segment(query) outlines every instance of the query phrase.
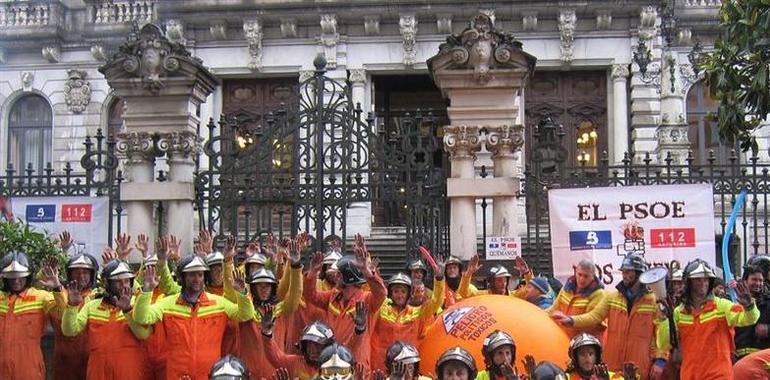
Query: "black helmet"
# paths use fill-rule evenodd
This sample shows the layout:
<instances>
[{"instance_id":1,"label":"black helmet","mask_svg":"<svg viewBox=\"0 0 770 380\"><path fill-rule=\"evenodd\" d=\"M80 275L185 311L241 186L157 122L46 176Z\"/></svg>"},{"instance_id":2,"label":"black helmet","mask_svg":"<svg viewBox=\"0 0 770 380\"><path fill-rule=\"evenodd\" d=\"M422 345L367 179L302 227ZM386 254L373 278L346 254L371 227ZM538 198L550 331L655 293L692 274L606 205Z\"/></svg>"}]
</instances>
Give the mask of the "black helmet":
<instances>
[{"instance_id":1,"label":"black helmet","mask_svg":"<svg viewBox=\"0 0 770 380\"><path fill-rule=\"evenodd\" d=\"M86 253L82 253L71 257L67 266L68 276L69 278L69 272L71 269L80 268L87 269L91 271L91 279L89 287L95 287L96 281L96 274L99 268L97 260L91 255Z\"/></svg>"},{"instance_id":2,"label":"black helmet","mask_svg":"<svg viewBox=\"0 0 770 380\"><path fill-rule=\"evenodd\" d=\"M537 365L534 369L531 374L531 380L568 380L568 377L564 371L553 363L548 361L543 361Z\"/></svg>"},{"instance_id":3,"label":"black helmet","mask_svg":"<svg viewBox=\"0 0 770 380\"><path fill-rule=\"evenodd\" d=\"M405 364L415 364L415 377L419 372L419 366L420 358L418 350L410 344L400 341L395 341L389 348L386 355L385 365L389 372L393 371L392 365L397 362Z\"/></svg>"},{"instance_id":4,"label":"black helmet","mask_svg":"<svg viewBox=\"0 0 770 380\"><path fill-rule=\"evenodd\" d=\"M305 354L305 342L312 342L317 343L325 347L334 342L334 334L331 328L321 321L315 321L305 327L300 337L299 348L300 353Z\"/></svg>"},{"instance_id":5,"label":"black helmet","mask_svg":"<svg viewBox=\"0 0 770 380\"><path fill-rule=\"evenodd\" d=\"M26 254L19 252L11 252L3 257L0 261L0 277L8 279L29 277L31 273L29 260Z\"/></svg>"},{"instance_id":6,"label":"black helmet","mask_svg":"<svg viewBox=\"0 0 770 380\"><path fill-rule=\"evenodd\" d=\"M482 350L485 360L485 364L487 368L491 368L493 365L493 356L495 350L506 345L511 346L513 360L515 364L516 354L516 344L512 336L500 330L495 330L485 338L483 342Z\"/></svg>"},{"instance_id":7,"label":"black helmet","mask_svg":"<svg viewBox=\"0 0 770 380\"><path fill-rule=\"evenodd\" d=\"M340 273L342 277L342 281L343 285L361 285L367 282L366 281L363 276L363 275L356 265L355 260L356 260L355 256L347 255L339 259L337 266Z\"/></svg>"},{"instance_id":8,"label":"black helmet","mask_svg":"<svg viewBox=\"0 0 770 380\"><path fill-rule=\"evenodd\" d=\"M437 375L439 380L443 380L443 367L448 363L452 361L456 361L461 363L467 367L469 374L468 379L475 379L477 374L477 369L475 361L472 355L462 347L456 346L444 352L439 358L436 364Z\"/></svg>"},{"instance_id":9,"label":"black helmet","mask_svg":"<svg viewBox=\"0 0 770 380\"><path fill-rule=\"evenodd\" d=\"M337 343L333 343L322 350L318 359L319 367L319 377L323 380L348 380L353 379L354 369L356 364L352 352L346 347Z\"/></svg>"},{"instance_id":10,"label":"black helmet","mask_svg":"<svg viewBox=\"0 0 770 380\"><path fill-rule=\"evenodd\" d=\"M233 355L229 354L214 364L209 375L209 380L250 380L251 375L247 367L240 359Z\"/></svg>"},{"instance_id":11,"label":"black helmet","mask_svg":"<svg viewBox=\"0 0 770 380\"><path fill-rule=\"evenodd\" d=\"M744 267L746 269L751 266L755 266L760 268L762 270L767 282L767 276L770 271L770 256L764 255L752 255L747 261Z\"/></svg>"},{"instance_id":12,"label":"black helmet","mask_svg":"<svg viewBox=\"0 0 770 380\"><path fill-rule=\"evenodd\" d=\"M631 253L625 256L621 265L620 270L633 270L641 273L647 270L648 268L647 264L642 256Z\"/></svg>"},{"instance_id":13,"label":"black helmet","mask_svg":"<svg viewBox=\"0 0 770 380\"><path fill-rule=\"evenodd\" d=\"M581 347L587 346L591 346L595 347L596 353L596 362L598 363L602 362L602 349L601 342L597 338L592 335L585 333L581 333L571 339L570 343L569 352L569 356L575 365L577 365L577 349Z\"/></svg>"}]
</instances>

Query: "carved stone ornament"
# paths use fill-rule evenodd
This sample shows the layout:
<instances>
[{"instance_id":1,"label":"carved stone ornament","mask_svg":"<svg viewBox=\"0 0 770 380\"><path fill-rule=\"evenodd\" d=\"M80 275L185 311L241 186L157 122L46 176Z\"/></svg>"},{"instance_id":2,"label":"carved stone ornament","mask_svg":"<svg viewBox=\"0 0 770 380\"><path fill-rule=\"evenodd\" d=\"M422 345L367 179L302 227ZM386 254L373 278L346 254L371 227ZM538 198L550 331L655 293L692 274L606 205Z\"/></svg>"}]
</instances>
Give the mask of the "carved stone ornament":
<instances>
[{"instance_id":1,"label":"carved stone ornament","mask_svg":"<svg viewBox=\"0 0 770 380\"><path fill-rule=\"evenodd\" d=\"M659 127L656 132L656 136L659 144L664 145L673 145L671 144L681 145L684 149L689 148L688 129L687 125L665 125Z\"/></svg>"},{"instance_id":2,"label":"carved stone ornament","mask_svg":"<svg viewBox=\"0 0 770 380\"><path fill-rule=\"evenodd\" d=\"M23 90L27 91L31 90L33 85L34 79L34 72L30 72L26 71L28 72L23 72L21 75L21 79Z\"/></svg>"},{"instance_id":3,"label":"carved stone ornament","mask_svg":"<svg viewBox=\"0 0 770 380\"><path fill-rule=\"evenodd\" d=\"M452 14L441 14L437 16L437 32L447 34L452 33Z\"/></svg>"},{"instance_id":4,"label":"carved stone ornament","mask_svg":"<svg viewBox=\"0 0 770 380\"><path fill-rule=\"evenodd\" d=\"M596 12L596 26L597 30L607 30L611 28L612 22L612 16L611 11L607 10L601 10Z\"/></svg>"},{"instance_id":5,"label":"carved stone ornament","mask_svg":"<svg viewBox=\"0 0 770 380\"><path fill-rule=\"evenodd\" d=\"M351 83L365 83L366 81L366 73L365 69L350 69L350 77L349 79Z\"/></svg>"},{"instance_id":6,"label":"carved stone ornament","mask_svg":"<svg viewBox=\"0 0 770 380\"><path fill-rule=\"evenodd\" d=\"M135 161L142 161L150 159L156 156L155 140L157 137L155 133L145 132L137 132L123 132L117 134L117 138L116 151L130 160Z\"/></svg>"},{"instance_id":7,"label":"carved stone ornament","mask_svg":"<svg viewBox=\"0 0 770 380\"><path fill-rule=\"evenodd\" d=\"M42 47L42 55L48 62L53 63L57 63L61 61L61 51L59 45L51 45Z\"/></svg>"},{"instance_id":8,"label":"carved stone ornament","mask_svg":"<svg viewBox=\"0 0 770 380\"><path fill-rule=\"evenodd\" d=\"M157 93L163 88L167 77L177 75L181 76L180 68L184 65L191 65L204 70L200 59L191 56L190 52L181 44L169 41L159 26L152 24L145 24L140 31L135 23L125 43L121 45L117 53L104 65L99 69L109 81L115 78L128 76L141 78L143 87L152 93Z\"/></svg>"},{"instance_id":9,"label":"carved stone ornament","mask_svg":"<svg viewBox=\"0 0 770 380\"><path fill-rule=\"evenodd\" d=\"M202 143L202 139L195 133L191 131L172 131L174 132L163 133L159 133L157 139L157 146L159 153L167 153L171 158L176 157L182 157L187 158L196 155L201 151Z\"/></svg>"},{"instance_id":10,"label":"carved stone ornament","mask_svg":"<svg viewBox=\"0 0 770 380\"><path fill-rule=\"evenodd\" d=\"M65 101L70 111L77 114L82 113L90 102L91 96L91 91L90 84L86 79L86 72L77 70L68 70L68 79L64 85L64 89Z\"/></svg>"},{"instance_id":11,"label":"carved stone ornament","mask_svg":"<svg viewBox=\"0 0 770 380\"><path fill-rule=\"evenodd\" d=\"M570 64L574 58L573 53L574 34L577 21L576 15L574 10L562 10L559 15L558 22L558 28L560 33L561 49L560 48L561 56L560 58L563 64Z\"/></svg>"},{"instance_id":12,"label":"carved stone ornament","mask_svg":"<svg viewBox=\"0 0 770 380\"><path fill-rule=\"evenodd\" d=\"M250 58L248 65L249 69L253 71L257 71L261 70L262 64L262 57L263 53L262 44L263 35L262 30L262 26L259 20L253 19L244 21L243 26L244 35L247 40Z\"/></svg>"},{"instance_id":13,"label":"carved stone ornament","mask_svg":"<svg viewBox=\"0 0 770 380\"><path fill-rule=\"evenodd\" d=\"M414 65L416 58L416 47L417 21L416 16L412 14L413 15L401 15L399 22L399 29L402 37L403 51L403 62L406 66L410 66Z\"/></svg>"},{"instance_id":14,"label":"carved stone ornament","mask_svg":"<svg viewBox=\"0 0 770 380\"><path fill-rule=\"evenodd\" d=\"M629 77L630 73L628 64L615 64L617 65L612 65L611 70L611 78L614 80L625 80Z\"/></svg>"},{"instance_id":15,"label":"carved stone ornament","mask_svg":"<svg viewBox=\"0 0 770 380\"><path fill-rule=\"evenodd\" d=\"M380 35L380 17L376 15L371 16L365 16L364 21L364 27L366 35Z\"/></svg>"},{"instance_id":16,"label":"carved stone ornament","mask_svg":"<svg viewBox=\"0 0 770 380\"><path fill-rule=\"evenodd\" d=\"M166 36L171 42L178 43L184 45L186 44L186 40L184 36L184 26L180 20L174 19L168 19L165 24L166 32Z\"/></svg>"},{"instance_id":17,"label":"carved stone ornament","mask_svg":"<svg viewBox=\"0 0 770 380\"><path fill-rule=\"evenodd\" d=\"M653 38L657 35L657 29L656 24L658 12L656 7L652 6L646 6L641 9L640 15L640 24L638 33L640 39L645 40L649 40Z\"/></svg>"},{"instance_id":18,"label":"carved stone ornament","mask_svg":"<svg viewBox=\"0 0 770 380\"><path fill-rule=\"evenodd\" d=\"M225 21L220 20L216 20L211 22L209 26L209 31L212 38L216 40L224 40L228 37L226 36L227 32L227 25Z\"/></svg>"},{"instance_id":19,"label":"carved stone ornament","mask_svg":"<svg viewBox=\"0 0 770 380\"><path fill-rule=\"evenodd\" d=\"M98 60L99 61L105 61L108 59L108 55L103 45L97 44L95 44L90 47L90 51L94 59Z\"/></svg>"},{"instance_id":20,"label":"carved stone ornament","mask_svg":"<svg viewBox=\"0 0 770 380\"><path fill-rule=\"evenodd\" d=\"M428 65L433 72L440 67L452 70L472 69L476 80L481 84L487 83L492 77L492 70L496 68L520 68L532 72L537 58L523 51L521 42L515 39L512 34L497 29L488 15L480 13L471 20L470 26L460 33L455 33L447 37L446 42L439 46L439 53L435 56L428 60Z\"/></svg>"},{"instance_id":21,"label":"carved stone ornament","mask_svg":"<svg viewBox=\"0 0 770 380\"><path fill-rule=\"evenodd\" d=\"M319 37L318 40L323 49L325 58L327 62L326 67L330 69L336 68L337 62L337 45L340 40L340 36L337 30L337 19L335 14L321 14L320 22L322 33Z\"/></svg>"},{"instance_id":22,"label":"carved stone ornament","mask_svg":"<svg viewBox=\"0 0 770 380\"><path fill-rule=\"evenodd\" d=\"M492 158L509 157L513 157L515 153L524 145L524 126L520 125L502 125L500 126L487 127L486 147L492 154Z\"/></svg>"},{"instance_id":23,"label":"carved stone ornament","mask_svg":"<svg viewBox=\"0 0 770 380\"><path fill-rule=\"evenodd\" d=\"M449 153L450 160L459 159L465 159L470 158L475 159L475 153L479 151L481 147L481 142L479 134L480 127L476 126L448 126L444 128L444 137L443 139L445 151Z\"/></svg>"},{"instance_id":24,"label":"carved stone ornament","mask_svg":"<svg viewBox=\"0 0 770 380\"><path fill-rule=\"evenodd\" d=\"M522 27L524 31L536 31L538 23L538 17L537 12L524 12L522 19Z\"/></svg>"},{"instance_id":25,"label":"carved stone ornament","mask_svg":"<svg viewBox=\"0 0 770 380\"><path fill-rule=\"evenodd\" d=\"M297 20L294 18L288 18L286 19L281 19L280 24L281 34L283 38L292 38L297 37Z\"/></svg>"},{"instance_id":26,"label":"carved stone ornament","mask_svg":"<svg viewBox=\"0 0 770 380\"><path fill-rule=\"evenodd\" d=\"M299 73L299 82L302 83L314 77L315 73L315 70L301 70Z\"/></svg>"}]
</instances>

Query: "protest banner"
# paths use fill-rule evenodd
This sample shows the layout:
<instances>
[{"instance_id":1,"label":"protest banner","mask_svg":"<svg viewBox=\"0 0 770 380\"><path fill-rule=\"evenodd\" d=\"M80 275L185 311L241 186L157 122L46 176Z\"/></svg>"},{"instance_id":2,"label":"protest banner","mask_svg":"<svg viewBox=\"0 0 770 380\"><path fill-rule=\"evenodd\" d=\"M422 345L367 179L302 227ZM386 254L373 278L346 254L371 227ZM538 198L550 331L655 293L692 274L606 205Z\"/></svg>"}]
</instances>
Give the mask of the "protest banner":
<instances>
[{"instance_id":1,"label":"protest banner","mask_svg":"<svg viewBox=\"0 0 770 380\"><path fill-rule=\"evenodd\" d=\"M91 254L98 257L108 242L109 208L109 201L107 197L16 197L3 199L5 204L10 204L13 218L28 223L39 231L53 238L65 229L70 232L74 240L73 246L68 253L72 255L82 252Z\"/></svg>"},{"instance_id":2,"label":"protest banner","mask_svg":"<svg viewBox=\"0 0 770 380\"><path fill-rule=\"evenodd\" d=\"M592 259L597 266L599 277L605 285L616 284L621 280L619 268L625 255L632 252L641 255L653 266L665 266L671 270L683 267L691 260L699 257L715 267L714 202L712 184L675 185L558 189L548 191L553 267L555 277L563 281L573 274L573 267L582 259Z\"/></svg>"}]
</instances>

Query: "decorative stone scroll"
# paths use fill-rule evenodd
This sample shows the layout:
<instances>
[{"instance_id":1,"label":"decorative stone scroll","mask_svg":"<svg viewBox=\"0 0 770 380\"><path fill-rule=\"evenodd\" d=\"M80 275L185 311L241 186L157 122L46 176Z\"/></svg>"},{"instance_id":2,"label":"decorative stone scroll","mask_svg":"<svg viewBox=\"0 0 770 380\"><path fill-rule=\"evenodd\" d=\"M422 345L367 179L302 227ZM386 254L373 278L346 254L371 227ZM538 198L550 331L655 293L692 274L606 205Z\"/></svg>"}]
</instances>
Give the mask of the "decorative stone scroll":
<instances>
[{"instance_id":1,"label":"decorative stone scroll","mask_svg":"<svg viewBox=\"0 0 770 380\"><path fill-rule=\"evenodd\" d=\"M499 126L486 127L487 131L486 142L486 147L492 154L492 158L511 157L524 145L524 126L520 125L501 125Z\"/></svg>"},{"instance_id":2,"label":"decorative stone scroll","mask_svg":"<svg viewBox=\"0 0 770 380\"><path fill-rule=\"evenodd\" d=\"M476 158L475 153L481 150L481 141L479 133L480 129L478 126L463 126L448 126L444 128L444 136L443 140L445 149L449 154L450 160L459 159Z\"/></svg>"}]
</instances>

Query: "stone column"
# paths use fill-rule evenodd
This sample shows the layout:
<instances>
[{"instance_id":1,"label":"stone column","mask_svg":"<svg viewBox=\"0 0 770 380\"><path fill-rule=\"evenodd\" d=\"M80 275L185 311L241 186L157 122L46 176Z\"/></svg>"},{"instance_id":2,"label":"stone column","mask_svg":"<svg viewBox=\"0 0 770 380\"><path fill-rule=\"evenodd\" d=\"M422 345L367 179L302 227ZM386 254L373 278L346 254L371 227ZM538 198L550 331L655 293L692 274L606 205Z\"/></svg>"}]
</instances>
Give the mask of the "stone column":
<instances>
[{"instance_id":1,"label":"stone column","mask_svg":"<svg viewBox=\"0 0 770 380\"><path fill-rule=\"evenodd\" d=\"M451 162L450 182L455 181L460 188L456 194L450 195L450 233L451 239L450 254L468 260L477 250L476 213L476 205L473 184L475 174L474 163L476 159L475 153L480 150L479 128L475 126L447 126L444 132L444 146Z\"/></svg>"},{"instance_id":2,"label":"stone column","mask_svg":"<svg viewBox=\"0 0 770 380\"><path fill-rule=\"evenodd\" d=\"M444 96L451 101L447 111L452 126L445 127L444 145L451 162L451 176L447 183L447 193L451 203L451 254L468 260L477 250L476 199L493 197L493 232L496 236L513 237L519 229L517 216L521 211L515 197L520 188L517 173L516 149L524 142L520 125L524 125L523 114L520 109L523 105L523 92L530 74L534 68L536 59L522 50L522 44L510 34L496 28L493 20L488 14L479 13L465 30L448 38L437 55L427 61L434 80ZM479 133L483 128L489 133L487 147L493 154L494 178L475 178L475 152L480 150Z\"/></svg>"},{"instance_id":3,"label":"stone column","mask_svg":"<svg viewBox=\"0 0 770 380\"><path fill-rule=\"evenodd\" d=\"M359 233L365 236L370 236L372 224L372 202L358 202L351 204L348 210L347 217L346 234L349 239ZM351 85L351 99L354 106L362 108L361 118L364 122L367 117L366 94L367 73L363 68L349 69L349 81ZM369 183L369 177L365 173L362 183Z\"/></svg>"},{"instance_id":4,"label":"stone column","mask_svg":"<svg viewBox=\"0 0 770 380\"><path fill-rule=\"evenodd\" d=\"M514 189L520 188L516 168L516 152L524 145L523 125L502 125L494 127L489 127L486 143L486 147L492 154L494 178L513 179ZM518 236L517 220L518 202L515 195L510 194L493 198L493 236L504 237L511 237Z\"/></svg>"},{"instance_id":5,"label":"stone column","mask_svg":"<svg viewBox=\"0 0 770 380\"><path fill-rule=\"evenodd\" d=\"M689 149L688 128L684 112L684 104L683 81L679 72L678 55L675 51L668 50L662 58L661 75L661 123L656 130L657 146L655 152L659 163L664 163L666 158L670 156L674 165L680 165L685 164Z\"/></svg>"},{"instance_id":6,"label":"stone column","mask_svg":"<svg viewBox=\"0 0 770 380\"><path fill-rule=\"evenodd\" d=\"M613 65L611 71L611 76L613 83L613 133L612 162L615 164L620 164L624 157L624 153L629 152L628 139L628 118L627 79L629 75L629 68L627 64L621 64L617 65Z\"/></svg>"},{"instance_id":7,"label":"stone column","mask_svg":"<svg viewBox=\"0 0 770 380\"><path fill-rule=\"evenodd\" d=\"M194 195L193 172L193 155L200 151L200 142L197 135L197 126L200 121L196 114L196 110L218 84L218 80L181 43L169 41L161 28L153 24L145 24L140 31L136 25L132 28L126 41L115 55L100 68L110 86L126 103L126 110L123 116L127 132L119 136L118 146L123 146L130 174L128 180L121 185L121 199L127 204L128 220L127 230L133 234L141 232L153 234L158 228L152 217L152 202L164 202L168 215L164 218L168 223L169 231L181 239L183 253L191 253L194 221L193 205ZM169 182L154 182L154 162L151 158L168 156L169 172ZM138 150L142 152L141 156L134 154Z\"/></svg>"}]
</instances>

